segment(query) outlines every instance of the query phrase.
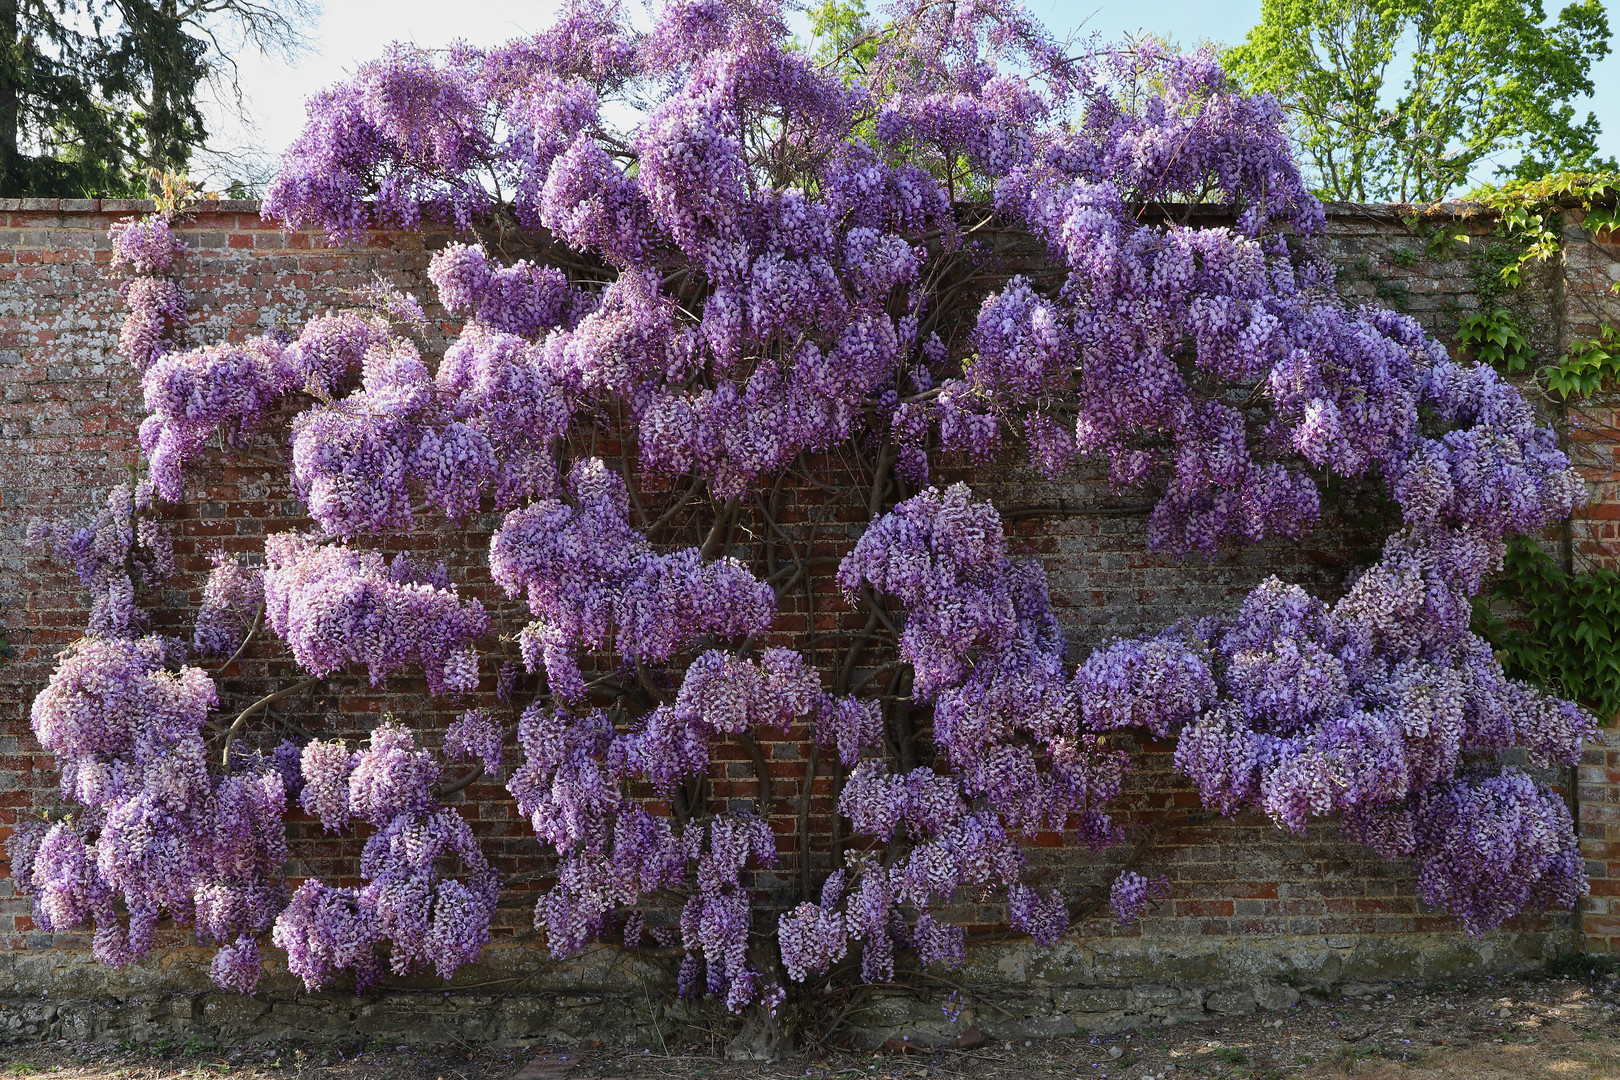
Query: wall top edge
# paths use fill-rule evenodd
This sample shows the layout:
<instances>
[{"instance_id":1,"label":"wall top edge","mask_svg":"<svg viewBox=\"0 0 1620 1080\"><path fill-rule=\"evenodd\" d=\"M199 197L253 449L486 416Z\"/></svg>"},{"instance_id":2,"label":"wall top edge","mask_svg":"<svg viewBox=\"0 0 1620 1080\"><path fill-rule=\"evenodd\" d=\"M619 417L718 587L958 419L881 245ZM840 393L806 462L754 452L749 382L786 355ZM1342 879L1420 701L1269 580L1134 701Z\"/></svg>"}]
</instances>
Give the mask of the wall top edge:
<instances>
[{"instance_id":1,"label":"wall top edge","mask_svg":"<svg viewBox=\"0 0 1620 1080\"><path fill-rule=\"evenodd\" d=\"M1414 215L1425 218L1469 218L1494 216L1494 212L1476 201L1456 200L1431 204L1373 203L1331 201L1323 203L1328 219L1349 219L1373 217L1384 219L1408 218ZM0 198L0 212L43 212L63 214L137 214L154 212L157 204L147 199L74 199ZM189 211L198 214L227 213L259 213L262 201L254 199L199 200ZM1213 204L1194 204L1193 210L1200 215L1229 216L1235 213L1230 206ZM1168 210L1171 205L1184 210L1183 204L1164 204ZM972 209L971 204L962 204L962 209Z\"/></svg>"},{"instance_id":2,"label":"wall top edge","mask_svg":"<svg viewBox=\"0 0 1620 1080\"><path fill-rule=\"evenodd\" d=\"M156 204L150 199L74 199L0 198L0 212L51 212L63 214L151 213L156 209ZM258 213L261 204L259 200L248 199L203 200L193 205L192 212L205 214L225 212L238 213Z\"/></svg>"}]
</instances>

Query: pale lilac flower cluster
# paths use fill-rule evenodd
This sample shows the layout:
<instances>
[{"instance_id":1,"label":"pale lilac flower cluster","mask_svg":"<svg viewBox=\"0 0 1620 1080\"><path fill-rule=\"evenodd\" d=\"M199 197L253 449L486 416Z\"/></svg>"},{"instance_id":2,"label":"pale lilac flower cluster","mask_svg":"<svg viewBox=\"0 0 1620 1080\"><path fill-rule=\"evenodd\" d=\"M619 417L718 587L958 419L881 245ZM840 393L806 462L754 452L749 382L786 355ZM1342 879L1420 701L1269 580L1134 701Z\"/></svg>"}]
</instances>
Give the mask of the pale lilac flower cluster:
<instances>
[{"instance_id":1,"label":"pale lilac flower cluster","mask_svg":"<svg viewBox=\"0 0 1620 1080\"><path fill-rule=\"evenodd\" d=\"M646 781L667 796L683 778L707 771L713 741L761 725L780 727L836 707L836 700L821 692L814 672L791 650L769 649L754 659L710 649L691 666L673 703L657 707L627 732L619 733L605 714L596 711L580 716L532 705L521 717L518 739L525 756L507 786L538 836L559 852L558 884L537 904L535 918L556 957L571 955L616 924L616 912L629 907L625 932L640 924L636 906L646 893L689 885L693 890L681 917L681 940L688 953L682 969L682 987L694 992L700 977L710 993L721 994L735 1011L757 998L770 1001L779 994L746 959L752 911L746 881L748 866L776 861L776 840L761 818L726 814L690 823L682 833L625 794L625 780Z\"/></svg>"},{"instance_id":2,"label":"pale lilac flower cluster","mask_svg":"<svg viewBox=\"0 0 1620 1080\"><path fill-rule=\"evenodd\" d=\"M439 54L396 43L381 59L362 66L356 76L313 97L307 104L308 123L289 150L265 200L264 213L294 228L321 227L334 242L352 242L374 227L416 228L430 221L464 229L494 206L493 191L511 191L517 220L530 227L540 224L538 203L556 158L574 134L596 128L597 91L615 89L637 70L634 36L613 4L582 0L571 4L549 31L486 51L461 43Z\"/></svg>"},{"instance_id":3,"label":"pale lilac flower cluster","mask_svg":"<svg viewBox=\"0 0 1620 1080\"><path fill-rule=\"evenodd\" d=\"M221 344L157 357L141 377L147 416L140 429L141 445L148 458L151 478L160 494L174 502L181 498L182 468L217 434L228 445L239 446L291 392L303 390L323 397L338 392L369 351L387 340L386 329L379 321L349 313L312 320L291 344L270 336L258 336L240 344Z\"/></svg>"},{"instance_id":4,"label":"pale lilac flower cluster","mask_svg":"<svg viewBox=\"0 0 1620 1080\"><path fill-rule=\"evenodd\" d=\"M1434 430L1411 447L1400 466L1391 470L1391 490L1409 524L1473 531L1494 540L1515 534L1533 534L1551 522L1565 517L1584 496L1581 480L1557 445L1557 435L1548 425L1538 424L1531 403L1487 364L1463 366L1442 358L1423 371L1416 405L1433 417Z\"/></svg>"},{"instance_id":5,"label":"pale lilac flower cluster","mask_svg":"<svg viewBox=\"0 0 1620 1080\"><path fill-rule=\"evenodd\" d=\"M67 650L49 685L34 700L31 724L42 745L59 757L63 797L83 809L72 821L29 832L12 850L19 887L35 896L35 917L44 930L69 930L94 921L96 958L114 966L139 960L151 947L154 925L165 916L194 927L200 940L225 946L213 967L217 984L251 993L259 971L251 939L268 928L286 900L279 876L286 854L284 779L277 770L264 766L220 778L209 774L202 731L209 710L218 703L214 683L198 668L166 671L164 642L148 639L86 638Z\"/></svg>"},{"instance_id":6,"label":"pale lilac flower cluster","mask_svg":"<svg viewBox=\"0 0 1620 1080\"><path fill-rule=\"evenodd\" d=\"M904 825L914 837L925 838L947 830L966 816L969 808L954 778L939 774L924 766L904 775L890 775L881 762L869 760L860 764L847 779L839 801L839 811L847 817L856 831L887 842Z\"/></svg>"},{"instance_id":7,"label":"pale lilac flower cluster","mask_svg":"<svg viewBox=\"0 0 1620 1080\"><path fill-rule=\"evenodd\" d=\"M288 969L311 987L325 987L341 970L353 971L358 992L365 993L382 981L383 967L376 953L377 930L375 913L361 907L355 888L330 886L311 878L297 888L272 929L272 943L286 952Z\"/></svg>"},{"instance_id":8,"label":"pale lilac flower cluster","mask_svg":"<svg viewBox=\"0 0 1620 1080\"><path fill-rule=\"evenodd\" d=\"M256 989L262 974L262 960L257 939L244 935L233 942L223 946L218 950L210 966L211 980L216 986L250 996Z\"/></svg>"},{"instance_id":9,"label":"pale lilac flower cluster","mask_svg":"<svg viewBox=\"0 0 1620 1080\"><path fill-rule=\"evenodd\" d=\"M127 279L119 288L120 301L129 309L120 329L119 350L137 368L144 371L165 354L173 343L171 338L186 325L190 294L176 282L166 277L144 276Z\"/></svg>"},{"instance_id":10,"label":"pale lilac flower cluster","mask_svg":"<svg viewBox=\"0 0 1620 1080\"><path fill-rule=\"evenodd\" d=\"M883 719L881 703L875 700L845 696L829 699L827 703L816 715L813 734L817 741L835 749L842 764L846 767L854 765L865 748L882 745L883 736Z\"/></svg>"},{"instance_id":11,"label":"pale lilac flower cluster","mask_svg":"<svg viewBox=\"0 0 1620 1080\"><path fill-rule=\"evenodd\" d=\"M280 362L287 372L284 376L292 387L322 398L340 394L349 384L354 373L373 362L373 351L386 356L394 339L386 325L375 316L353 311L344 311L310 320L295 338L280 351ZM419 307L412 311L413 298L402 295L388 301L391 310L403 306L405 314L421 316Z\"/></svg>"},{"instance_id":12,"label":"pale lilac flower cluster","mask_svg":"<svg viewBox=\"0 0 1620 1080\"><path fill-rule=\"evenodd\" d=\"M608 761L617 774L638 776L666 795L684 778L707 771L710 743L726 734L741 734L760 724L784 730L796 719L813 716L819 725L827 715L871 714L870 703L820 693L816 673L792 650L768 649L757 661L711 649L691 665L673 704L656 707L608 749Z\"/></svg>"},{"instance_id":13,"label":"pale lilac flower cluster","mask_svg":"<svg viewBox=\"0 0 1620 1080\"><path fill-rule=\"evenodd\" d=\"M1176 767L1196 781L1206 804L1226 812L1257 805L1282 825L1299 830L1313 817L1344 813L1348 828L1390 857L1410 857L1415 842L1408 807L1454 806L1476 816L1470 827L1483 837L1498 829L1522 846L1513 857L1528 863L1524 875L1460 874L1455 895L1432 883L1426 887L1434 902L1447 904L1476 933L1513 916L1529 899L1564 896L1572 886L1536 891L1540 866L1556 864L1572 840L1542 808L1552 796L1525 779L1495 784L1490 798L1455 795L1464 755L1524 746L1537 764L1574 763L1593 728L1578 708L1506 678L1488 646L1469 632L1469 598L1501 556L1500 544L1479 534L1425 526L1391 536L1383 556L1332 607L1273 579L1254 591L1235 620L1203 626L1206 639L1184 655L1204 656L1220 697L1180 731ZM1166 697L1165 714L1186 718L1172 697ZM1143 708L1154 708L1149 686ZM1559 868L1557 881L1575 881Z\"/></svg>"},{"instance_id":14,"label":"pale lilac flower cluster","mask_svg":"<svg viewBox=\"0 0 1620 1080\"><path fill-rule=\"evenodd\" d=\"M372 731L367 747L351 755L338 743L311 743L303 749L303 806L330 830L344 828L352 818L377 827L361 852L361 888L334 887L315 880L306 881L274 923L272 940L287 952L289 969L313 992L327 985L343 971L352 972L362 993L383 978L379 950L387 946L389 970L399 976L430 966L444 979L478 956L486 942L499 891L499 876L479 849L468 824L458 813L440 805L434 788L440 768L430 753L417 747L411 732L386 722ZM461 878L444 872L452 862L461 868Z\"/></svg>"},{"instance_id":15,"label":"pale lilac flower cluster","mask_svg":"<svg viewBox=\"0 0 1620 1080\"><path fill-rule=\"evenodd\" d=\"M349 801L349 776L353 768L353 758L341 741L326 741L312 740L303 746L300 757L300 773L302 784L298 802L304 811L321 822L324 832L339 831L349 823L351 816Z\"/></svg>"},{"instance_id":16,"label":"pale lilac flower cluster","mask_svg":"<svg viewBox=\"0 0 1620 1080\"><path fill-rule=\"evenodd\" d=\"M543 350L519 337L474 322L447 352L434 378L411 343L401 338L385 338L365 354L362 387L350 396L311 409L294 420L292 446L294 484L312 516L328 534L341 537L410 527L413 490L420 490L454 520L477 510L484 495L492 492L501 507L554 493L557 486L551 443L565 432L573 410L563 388L550 376Z\"/></svg>"},{"instance_id":17,"label":"pale lilac flower cluster","mask_svg":"<svg viewBox=\"0 0 1620 1080\"><path fill-rule=\"evenodd\" d=\"M153 482L166 499L177 502L182 498L182 469L187 460L195 456L224 423L229 428L226 437L239 442L242 434L258 425L283 395L298 386L289 367L282 362L280 345L260 337L242 346L220 345L186 352L168 353L156 359L144 372L142 382L148 416L141 426L142 447L149 460Z\"/></svg>"},{"instance_id":18,"label":"pale lilac flower cluster","mask_svg":"<svg viewBox=\"0 0 1620 1080\"><path fill-rule=\"evenodd\" d=\"M768 866L776 863L776 840L765 821L716 817L706 829L689 829L682 841L688 857L697 861L697 891L688 900L680 916L681 941L687 952L684 967L699 965L709 994L723 995L728 1009L736 1013L762 995L768 999L774 996L769 985L763 984L761 974L749 965L747 956L752 918L752 903L744 881L745 867L752 861Z\"/></svg>"},{"instance_id":19,"label":"pale lilac flower cluster","mask_svg":"<svg viewBox=\"0 0 1620 1080\"><path fill-rule=\"evenodd\" d=\"M83 587L90 593L92 604L86 633L100 637L135 637L144 633L150 623L146 612L136 603L136 590L158 586L174 572L174 551L172 538L154 512L152 486L144 481L133 488L122 484L109 489L104 505L89 522L76 528L64 523L33 519L28 525L26 539L29 545L48 548L57 559L72 564Z\"/></svg>"},{"instance_id":20,"label":"pale lilac flower cluster","mask_svg":"<svg viewBox=\"0 0 1620 1080\"><path fill-rule=\"evenodd\" d=\"M185 249L184 242L174 235L169 219L159 214L144 218L117 222L112 225L108 234L113 244L112 269L139 276L154 276L164 274Z\"/></svg>"},{"instance_id":21,"label":"pale lilac flower cluster","mask_svg":"<svg viewBox=\"0 0 1620 1080\"><path fill-rule=\"evenodd\" d=\"M509 514L491 541L490 574L510 596L524 598L537 621L523 631L524 660L531 671L543 662L552 692L570 701L580 698L586 688L575 657L578 649L613 647L627 663L664 661L699 638L739 639L765 629L775 611L774 593L742 564L730 558L704 563L697 548L658 554L627 522L629 499L623 479L598 458L577 462L568 479L569 502L547 499Z\"/></svg>"},{"instance_id":22,"label":"pale lilac flower cluster","mask_svg":"<svg viewBox=\"0 0 1620 1080\"><path fill-rule=\"evenodd\" d=\"M1276 103L1238 94L1208 52L1178 55L1153 46L1100 52L1073 64L1049 95L984 67L951 95L911 98L885 106L878 133L930 142L948 160L965 153L995 190L998 208L1027 222L1068 269L1068 280L1054 298L1038 296L1021 277L984 300L963 391L950 379L931 400L899 403L893 428L913 452L907 471L924 472L914 453L936 426L941 445L981 454L994 444L1003 417L1020 419L1036 465L1055 475L1080 453L1108 456L1121 488L1151 483L1161 490L1151 529L1154 546L1208 550L1225 540L1297 534L1317 519L1320 494L1291 452L1350 476L1401 461L1416 427L1416 368L1399 336L1373 318L1346 314L1324 297L1321 269L1292 255L1280 232L1315 232L1323 211L1298 178ZM1142 203L1191 198L1214 188L1240 210L1237 229L1191 228L1163 223L1136 213ZM1212 389L1224 382L1258 382L1270 388L1278 416L1272 428L1256 424ZM1046 124L1048 107L1062 104L1072 91L1082 109L1068 124ZM1059 404L1078 415L1065 426L1053 417Z\"/></svg>"},{"instance_id":23,"label":"pale lilac flower cluster","mask_svg":"<svg viewBox=\"0 0 1620 1080\"><path fill-rule=\"evenodd\" d=\"M1020 629L1006 572L1009 565L999 517L991 504L973 503L967 485L958 484L943 492L933 488L904 502L872 525L839 567L838 581L849 594L866 585L893 596L909 612L901 637L901 653L916 671L916 695L930 701L942 688L959 683L971 672L976 653L1005 650Z\"/></svg>"},{"instance_id":24,"label":"pale lilac flower cluster","mask_svg":"<svg viewBox=\"0 0 1620 1080\"><path fill-rule=\"evenodd\" d=\"M481 250L454 244L436 256L433 275L447 308L473 315L475 326L533 340L555 326L543 344L547 376L573 389L624 395L632 406L644 466L659 472L698 471L723 498L741 494L753 479L854 434L867 396L892 381L910 349L914 315L896 319L889 300L910 294L925 254L905 232L949 226L948 199L924 171L912 165L894 165L850 141L864 95L819 71L786 43L784 23L766 9L717 5L672 5L639 51L608 11L568 14L545 45L521 41L486 53L459 46L440 61L403 46L311 103L310 120L267 199L266 212L295 225L320 225L335 237L351 237L374 222L413 227L430 218L463 226L490 209L493 188L513 191L512 213L620 270L593 305L553 269L523 264L496 268ZM784 118L786 146L829 161L814 199L801 190L754 189L742 132L766 116ZM616 139L599 131L597 91L619 84L639 67L669 89L636 135ZM656 252L672 252L701 271L707 295L698 314L648 266ZM491 184L472 177L487 165Z\"/></svg>"},{"instance_id":25,"label":"pale lilac flower cluster","mask_svg":"<svg viewBox=\"0 0 1620 1080\"><path fill-rule=\"evenodd\" d=\"M445 735L444 755L451 760L465 761L478 760L486 773L493 774L499 770L502 754L502 737L500 731L486 710L474 709L468 711L451 724Z\"/></svg>"},{"instance_id":26,"label":"pale lilac flower cluster","mask_svg":"<svg viewBox=\"0 0 1620 1080\"><path fill-rule=\"evenodd\" d=\"M926 910L966 885L1007 892L1011 922L1046 944L1068 929L1068 912L1060 892L1042 896L1019 881L1025 864L1015 836L1071 827L1081 841L1098 846L1116 841L1120 833L1101 808L1120 791L1126 759L1081 725L1101 730L1134 721L1130 713L1082 705L1093 679L1068 674L1063 661L1063 638L1049 610L1044 575L1035 565L1009 560L999 517L989 505L974 503L965 485L942 492L931 488L904 502L871 526L839 568L839 581L850 594L867 587L895 598L905 611L899 647L916 674L913 696L934 706L934 736L948 773L924 767L898 777L877 761L861 762L847 781L838 806L857 830L887 841L904 825L913 843L890 867L863 866L860 887L843 901L851 937L863 941L863 977L891 978L894 944L905 941L897 905ZM782 920L781 938L795 950L791 970L821 971L848 947L824 929L832 905L804 905ZM960 940L929 917L919 917L911 941L930 962L955 962L961 957ZM1170 655L1155 662L1178 685L1188 682ZM1194 678L1193 694L1206 692Z\"/></svg>"},{"instance_id":27,"label":"pale lilac flower cluster","mask_svg":"<svg viewBox=\"0 0 1620 1080\"><path fill-rule=\"evenodd\" d=\"M285 888L278 879L287 856L286 832L282 819L287 804L286 785L281 773L260 763L256 768L224 777L216 784L201 860L205 883L195 888L195 929L200 940L225 945L266 931L285 902Z\"/></svg>"},{"instance_id":28,"label":"pale lilac flower cluster","mask_svg":"<svg viewBox=\"0 0 1620 1080\"><path fill-rule=\"evenodd\" d=\"M288 395L301 390L322 402L293 423L294 486L328 534L339 536L409 525L412 486L456 519L476 509L484 493L491 490L502 507L556 490L550 443L564 432L572 412L566 392L549 373L552 364L539 347L504 331L508 325L528 334L585 311L588 301L549 270L488 268L481 249L458 247L435 263L454 303L470 305L482 314L452 347L434 380L410 341L394 335L385 320L348 311L314 320L289 344L273 336L161 356L142 378L149 416L140 434L158 490L171 500L180 498L182 467L216 434L238 446ZM415 300L388 288L375 297L395 316L419 324L423 314ZM364 372L359 391L340 398L357 369Z\"/></svg>"},{"instance_id":29,"label":"pale lilac flower cluster","mask_svg":"<svg viewBox=\"0 0 1620 1080\"><path fill-rule=\"evenodd\" d=\"M1036 398L1064 383L1075 363L1073 346L1057 306L1034 291L1027 279L1019 276L983 303L975 329L975 354L967 372L970 384L989 391L1014 394L1021 398Z\"/></svg>"},{"instance_id":30,"label":"pale lilac flower cluster","mask_svg":"<svg viewBox=\"0 0 1620 1080\"><path fill-rule=\"evenodd\" d=\"M1070 918L1065 900L1058 890L1051 890L1043 899L1036 889L1022 884L1012 884L1008 890L1008 917L1011 927L1029 933L1039 945L1054 945L1068 930Z\"/></svg>"},{"instance_id":31,"label":"pale lilac flower cluster","mask_svg":"<svg viewBox=\"0 0 1620 1080\"><path fill-rule=\"evenodd\" d=\"M1570 910L1587 890L1585 870L1565 798L1509 768L1496 776L1459 778L1437 786L1402 804L1346 818L1347 831L1379 848L1387 857L1416 860L1419 890L1425 903L1448 910L1472 933L1479 935L1534 906Z\"/></svg>"},{"instance_id":32,"label":"pale lilac flower cluster","mask_svg":"<svg viewBox=\"0 0 1620 1080\"><path fill-rule=\"evenodd\" d=\"M222 550L210 556L214 567L204 585L202 601L195 623L192 644L197 655L204 657L225 657L234 652L250 629L263 602L262 576L257 569L246 567Z\"/></svg>"},{"instance_id":33,"label":"pale lilac flower cluster","mask_svg":"<svg viewBox=\"0 0 1620 1080\"><path fill-rule=\"evenodd\" d=\"M965 963L966 955L965 929L961 926L944 921L925 911L919 913L910 930L911 941L920 961L926 966L961 967Z\"/></svg>"},{"instance_id":34,"label":"pale lilac flower cluster","mask_svg":"<svg viewBox=\"0 0 1620 1080\"><path fill-rule=\"evenodd\" d=\"M1173 630L1156 638L1143 641L1116 641L1096 651L1079 667L1074 680L1085 725L1096 732L1127 727L1143 727L1162 737L1199 715L1218 695L1216 684L1198 650L1201 643Z\"/></svg>"},{"instance_id":35,"label":"pale lilac flower cluster","mask_svg":"<svg viewBox=\"0 0 1620 1080\"><path fill-rule=\"evenodd\" d=\"M836 870L824 881L819 904L804 902L779 919L779 948L784 965L792 981L803 982L809 975L823 973L830 964L847 953L849 925L845 913L836 909L843 897L846 877L845 870Z\"/></svg>"},{"instance_id":36,"label":"pale lilac flower cluster","mask_svg":"<svg viewBox=\"0 0 1620 1080\"><path fill-rule=\"evenodd\" d=\"M437 374L437 388L450 396L446 404L447 421L440 434L425 437L416 452L425 470L429 494L453 517L476 505L475 496L456 496L456 488L445 479L458 446L466 444L477 448L462 452L464 460L487 452L494 456L487 481L473 477L470 483L490 484L497 507L505 508L556 494L560 486L551 446L567 429L574 410L567 383L553 376L543 351L505 332L486 332L473 325L448 349ZM477 444L481 438L489 446L487 451Z\"/></svg>"},{"instance_id":37,"label":"pale lilac flower cluster","mask_svg":"<svg viewBox=\"0 0 1620 1080\"><path fill-rule=\"evenodd\" d=\"M470 174L492 156L493 133L485 127L486 92L478 75L483 56L464 44L450 50L442 65L425 49L396 42L381 60L363 65L354 79L316 95L307 102L308 124L286 153L281 171L267 194L263 213L294 228L319 226L337 243L355 242L374 226L417 227L425 218L465 227L491 206L492 195Z\"/></svg>"},{"instance_id":38,"label":"pale lilac flower cluster","mask_svg":"<svg viewBox=\"0 0 1620 1080\"><path fill-rule=\"evenodd\" d=\"M119 351L143 371L168 350L173 332L186 326L189 295L173 278L166 276L185 246L174 234L167 216L154 215L115 223L108 232L113 244L113 269L126 271L131 276L120 286L120 299L129 309L120 332Z\"/></svg>"},{"instance_id":39,"label":"pale lilac flower cluster","mask_svg":"<svg viewBox=\"0 0 1620 1080\"><path fill-rule=\"evenodd\" d=\"M656 231L645 193L595 140L582 133L552 162L537 203L540 223L578 250L598 253L607 263L625 270L642 265L656 242Z\"/></svg>"},{"instance_id":40,"label":"pale lilac flower cluster","mask_svg":"<svg viewBox=\"0 0 1620 1080\"><path fill-rule=\"evenodd\" d=\"M588 295L570 288L561 270L520 262L510 266L492 265L483 247L452 243L435 254L429 266L429 277L439 291L440 302L452 313L469 315L490 329L531 340L556 327L570 325L589 308Z\"/></svg>"},{"instance_id":41,"label":"pale lilac flower cluster","mask_svg":"<svg viewBox=\"0 0 1620 1080\"><path fill-rule=\"evenodd\" d=\"M378 552L362 552L297 533L279 533L267 539L263 586L267 624L288 645L299 665L317 676L328 675L351 663L365 663L373 685L406 666L419 664L432 694L463 693L476 689L478 670L471 643L488 631L489 619L478 600L463 602L452 589L396 577Z\"/></svg>"}]
</instances>

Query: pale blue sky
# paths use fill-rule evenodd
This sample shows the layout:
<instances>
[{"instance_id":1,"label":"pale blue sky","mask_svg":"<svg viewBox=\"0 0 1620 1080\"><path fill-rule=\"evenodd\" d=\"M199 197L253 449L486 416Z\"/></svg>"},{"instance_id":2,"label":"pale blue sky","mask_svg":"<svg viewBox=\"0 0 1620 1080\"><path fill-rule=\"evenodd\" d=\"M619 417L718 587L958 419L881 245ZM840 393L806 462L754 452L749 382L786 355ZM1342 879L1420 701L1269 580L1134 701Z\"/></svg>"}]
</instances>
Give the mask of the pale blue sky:
<instances>
[{"instance_id":1,"label":"pale blue sky","mask_svg":"<svg viewBox=\"0 0 1620 1080\"><path fill-rule=\"evenodd\" d=\"M478 45L492 44L547 26L556 7L554 0L523 3L504 0L325 0L320 24L310 36L315 48L293 64L241 56L242 79L255 125L250 129L225 116L214 121L223 145L256 145L278 155L301 127L304 97L340 78L394 40L411 40L426 46L442 45L458 36ZM1025 0L1056 33L1096 31L1109 40L1144 31L1168 35L1186 47L1208 39L1229 44L1240 40L1260 16L1259 0ZM1597 93L1591 101L1579 103L1581 111L1594 110L1604 124L1603 153L1620 156L1620 56L1612 53L1593 71ZM1620 33L1620 7L1610 2L1610 17ZM1487 179L1492 166L1484 164L1475 179ZM1556 12L1562 3L1552 0L1548 9Z\"/></svg>"}]
</instances>

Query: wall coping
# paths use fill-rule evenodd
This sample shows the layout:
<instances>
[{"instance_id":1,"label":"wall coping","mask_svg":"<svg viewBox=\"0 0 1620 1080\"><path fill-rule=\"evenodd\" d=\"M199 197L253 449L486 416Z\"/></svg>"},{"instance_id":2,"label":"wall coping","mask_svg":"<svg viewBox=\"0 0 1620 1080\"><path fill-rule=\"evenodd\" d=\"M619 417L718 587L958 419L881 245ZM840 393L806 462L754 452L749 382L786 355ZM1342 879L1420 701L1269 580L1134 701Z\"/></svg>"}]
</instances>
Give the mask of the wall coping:
<instances>
[{"instance_id":1,"label":"wall coping","mask_svg":"<svg viewBox=\"0 0 1620 1080\"><path fill-rule=\"evenodd\" d=\"M1447 200L1430 204L1336 201L1323 201L1324 210L1329 218L1373 216L1393 220L1418 216L1428 218L1495 217L1495 211L1479 202L1467 200ZM152 199L108 198L71 199L35 198L0 198L0 212L53 212L65 214L152 213L158 208ZM263 201L259 199L208 199L191 204L190 213L260 213ZM1213 214L1230 214L1231 207L1213 203L1196 205L1197 211Z\"/></svg>"},{"instance_id":2,"label":"wall coping","mask_svg":"<svg viewBox=\"0 0 1620 1080\"><path fill-rule=\"evenodd\" d=\"M129 213L152 213L158 208L153 200L120 198L82 199L0 198L0 212L52 212L68 214ZM259 213L262 200L250 199L203 200L193 205L192 212L204 213L227 212L244 212Z\"/></svg>"}]
</instances>

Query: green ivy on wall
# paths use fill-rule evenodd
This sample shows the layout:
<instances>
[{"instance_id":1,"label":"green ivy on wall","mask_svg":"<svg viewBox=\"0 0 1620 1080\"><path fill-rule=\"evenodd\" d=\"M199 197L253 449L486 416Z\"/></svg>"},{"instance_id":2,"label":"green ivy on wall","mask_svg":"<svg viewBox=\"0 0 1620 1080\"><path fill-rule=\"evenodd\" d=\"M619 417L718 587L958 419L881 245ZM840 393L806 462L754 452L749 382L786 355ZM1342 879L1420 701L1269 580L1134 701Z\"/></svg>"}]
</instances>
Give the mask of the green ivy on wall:
<instances>
[{"instance_id":1,"label":"green ivy on wall","mask_svg":"<svg viewBox=\"0 0 1620 1080\"><path fill-rule=\"evenodd\" d=\"M1532 541L1520 537L1510 544L1502 572L1487 595L1475 599L1475 630L1495 648L1508 675L1534 683L1589 707L1606 724L1620 715L1620 573L1608 569L1576 574L1567 572ZM1528 629L1512 624L1490 612L1494 603L1508 603L1521 612Z\"/></svg>"},{"instance_id":2,"label":"green ivy on wall","mask_svg":"<svg viewBox=\"0 0 1620 1080\"><path fill-rule=\"evenodd\" d=\"M1609 324L1603 324L1597 338L1573 342L1562 361L1545 372L1547 387L1565 401L1574 396L1595 394L1600 390L1620 388L1620 330Z\"/></svg>"},{"instance_id":3,"label":"green ivy on wall","mask_svg":"<svg viewBox=\"0 0 1620 1080\"><path fill-rule=\"evenodd\" d=\"M1480 361L1506 373L1517 373L1527 369L1535 354L1528 341L1514 322L1511 312L1499 306L1488 312L1478 313L1462 318L1455 341Z\"/></svg>"},{"instance_id":4,"label":"green ivy on wall","mask_svg":"<svg viewBox=\"0 0 1620 1080\"><path fill-rule=\"evenodd\" d=\"M1579 209L1583 215L1582 225L1596 239L1606 232L1620 227L1616 206L1620 193L1620 172L1564 172L1529 181L1515 181L1499 186L1484 186L1470 193L1467 198L1496 213L1496 234L1513 241L1520 251L1517 258L1499 270L1502 282L1510 287L1518 287L1528 263L1548 260L1560 252L1564 216L1568 210Z\"/></svg>"},{"instance_id":5,"label":"green ivy on wall","mask_svg":"<svg viewBox=\"0 0 1620 1080\"><path fill-rule=\"evenodd\" d=\"M1564 215L1573 209L1582 212L1581 225L1597 240L1620 231L1620 173L1563 173L1539 179L1479 188L1468 197L1496 214L1495 235L1509 242L1506 247L1475 251L1476 291L1482 302L1492 304L1490 310L1465 317L1458 328L1457 343L1475 357L1508 374L1530 370L1534 354L1507 308L1491 303L1500 295L1521 285L1528 264L1553 258L1561 248ZM1620 388L1620 329L1604 323L1595 338L1573 342L1558 361L1544 365L1539 374L1546 390L1562 400ZM1469 243L1467 232L1439 226L1429 234L1431 247L1437 240L1447 249L1452 241Z\"/></svg>"}]
</instances>

